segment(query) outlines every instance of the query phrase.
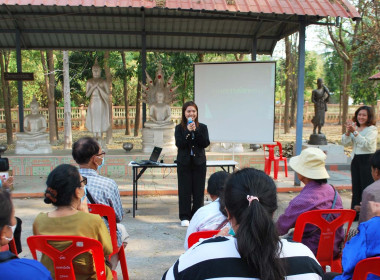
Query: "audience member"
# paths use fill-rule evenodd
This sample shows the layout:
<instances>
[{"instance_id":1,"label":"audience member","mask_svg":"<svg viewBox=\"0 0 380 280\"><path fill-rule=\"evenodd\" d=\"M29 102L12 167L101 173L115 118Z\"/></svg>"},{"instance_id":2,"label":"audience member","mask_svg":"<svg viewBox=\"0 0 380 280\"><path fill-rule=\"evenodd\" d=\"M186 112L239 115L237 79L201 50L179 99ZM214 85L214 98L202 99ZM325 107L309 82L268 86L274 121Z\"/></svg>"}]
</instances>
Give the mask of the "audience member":
<instances>
[{"instance_id":1,"label":"audience member","mask_svg":"<svg viewBox=\"0 0 380 280\"><path fill-rule=\"evenodd\" d=\"M369 220L368 213L368 202L371 201L380 202L380 150L377 150L371 158L370 160L371 168L371 172L374 182L366 188L364 190L362 195L362 199L360 209L359 223L365 222L365 221Z\"/></svg>"},{"instance_id":2,"label":"audience member","mask_svg":"<svg viewBox=\"0 0 380 280\"><path fill-rule=\"evenodd\" d=\"M184 244L185 249L188 249L188 237L194 232L204 231L211 230L216 230L221 229L227 225L228 223L227 217L220 211L220 201L219 197L224 189L224 185L227 178L229 174L224 171L220 171L211 175L208 181L207 191L209 194L212 202L205 206L199 208L193 216L188 227Z\"/></svg>"},{"instance_id":3,"label":"audience member","mask_svg":"<svg viewBox=\"0 0 380 280\"><path fill-rule=\"evenodd\" d=\"M42 264L34 260L24 259L20 259L8 250L0 252L0 279L36 280L52 280L50 273ZM13 239L13 235L16 225L16 220L14 214L14 209L9 192L0 189L0 247L7 245Z\"/></svg>"},{"instance_id":4,"label":"audience member","mask_svg":"<svg viewBox=\"0 0 380 280\"><path fill-rule=\"evenodd\" d=\"M323 279L330 280L330 279L339 280L351 280L353 275L356 264L361 260L372 257L376 257L380 255L380 240L378 237L380 234L380 204L369 200L368 205L369 220L359 224L358 233L347 242L343 250L342 261L343 272L341 275L336 273L327 273ZM380 280L379 276L369 275L368 280Z\"/></svg>"},{"instance_id":5,"label":"audience member","mask_svg":"<svg viewBox=\"0 0 380 280\"><path fill-rule=\"evenodd\" d=\"M20 218L16 217L16 227L13 234L14 236L15 243L17 252L18 254L22 252L21 237L22 225L22 221ZM1 188L4 190L10 192L13 190L13 186L14 178L13 176L8 176L10 177L6 178L0 176L0 190Z\"/></svg>"},{"instance_id":6,"label":"audience member","mask_svg":"<svg viewBox=\"0 0 380 280\"><path fill-rule=\"evenodd\" d=\"M123 245L126 251L126 248L129 236L124 225L121 222L123 218L124 212L121 201L118 187L115 181L109 178L99 175L98 172L104 165L104 159L105 153L95 139L90 137L85 137L80 139L73 144L72 153L73 158L80 167L79 171L81 175L87 177L87 188L88 192L87 196L90 203L107 205L113 208L116 214L117 230L117 236L118 246ZM111 259L112 269L115 269L118 263L118 255L114 254ZM104 220L107 226L108 228L108 221Z\"/></svg>"},{"instance_id":7,"label":"audience member","mask_svg":"<svg viewBox=\"0 0 380 280\"><path fill-rule=\"evenodd\" d=\"M189 248L163 276L162 279L198 280L203 279L247 279L276 280L288 279L297 280L321 279L323 271L312 252L304 244L292 242L279 238L275 225L272 219L277 206L277 193L276 186L272 179L263 172L252 168L247 168L233 173L227 180L225 188L225 202L227 215L231 226L231 236L220 236L204 240Z\"/></svg>"},{"instance_id":8,"label":"audience member","mask_svg":"<svg viewBox=\"0 0 380 280\"><path fill-rule=\"evenodd\" d=\"M40 213L36 218L33 224L33 235L66 235L83 236L97 240L103 245L104 256L111 255L112 249L112 245L110 235L105 224L99 215L95 215L88 213L86 194L86 188L87 178L80 175L77 168L71 165L63 164L57 167L49 174L46 182L47 186L45 193L45 203L55 205L56 209L47 213ZM90 253L84 253L75 258L73 263L76 277L77 280L92 279L96 279L96 273L94 270L92 257ZM54 268L53 261L45 255L42 255L41 261L50 271L54 279ZM69 245L63 241L53 245L59 250L64 250ZM106 274L108 280L113 279L111 269L106 265Z\"/></svg>"},{"instance_id":9,"label":"audience member","mask_svg":"<svg viewBox=\"0 0 380 280\"><path fill-rule=\"evenodd\" d=\"M372 108L368 106L360 106L355 112L355 114L352 120L348 120L346 124L346 133L342 135L342 144L344 145L353 144L351 167L352 189L352 194L351 209L357 210L356 221L359 217L360 203L362 200L362 194L364 189L368 186L373 183L373 179L371 175L370 158L376 150L377 144L377 139L378 131L376 126L376 116Z\"/></svg>"},{"instance_id":10,"label":"audience member","mask_svg":"<svg viewBox=\"0 0 380 280\"><path fill-rule=\"evenodd\" d=\"M328 174L325 168L325 162L326 156L323 151L317 148L307 148L301 152L300 156L295 156L290 159L289 163L291 167L297 174L300 181L305 184L299 195L292 200L283 214L279 218L277 222L277 228L280 235L286 234L290 229L294 228L297 219L299 215L307 211L323 209L343 209L342 204L342 200L339 194L331 185L327 183ZM316 256L320 237L320 230L316 227L310 224L305 227L302 243L309 247ZM334 246L334 257L340 253L340 245L344 238L344 232L342 227L337 230ZM337 217L335 215L331 215L331 220Z\"/></svg>"}]
</instances>

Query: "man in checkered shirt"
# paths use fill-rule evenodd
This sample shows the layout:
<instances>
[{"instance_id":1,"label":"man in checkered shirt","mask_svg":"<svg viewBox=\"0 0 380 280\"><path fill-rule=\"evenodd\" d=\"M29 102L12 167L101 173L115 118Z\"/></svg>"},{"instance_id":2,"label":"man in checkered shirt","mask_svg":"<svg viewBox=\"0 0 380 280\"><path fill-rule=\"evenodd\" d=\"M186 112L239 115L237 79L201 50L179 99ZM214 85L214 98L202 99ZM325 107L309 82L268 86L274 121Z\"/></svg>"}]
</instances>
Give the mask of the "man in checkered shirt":
<instances>
[{"instance_id":1,"label":"man in checkered shirt","mask_svg":"<svg viewBox=\"0 0 380 280\"><path fill-rule=\"evenodd\" d=\"M121 201L118 187L115 181L109 178L99 175L98 171L104 164L104 159L105 153L101 148L98 142L93 137L83 137L74 143L72 149L72 155L74 159L79 166L79 171L82 176L87 178L87 190L90 195L90 198L88 194L88 202L93 203L107 205L113 208L116 214L117 230L117 240L119 248L123 243L124 249L127 244L127 240L129 236L124 226L121 222L123 218L124 212ZM118 263L118 255L116 254L111 257L112 269L115 269ZM107 226L108 228L108 221L104 220ZM94 201L90 201L91 196Z\"/></svg>"}]
</instances>

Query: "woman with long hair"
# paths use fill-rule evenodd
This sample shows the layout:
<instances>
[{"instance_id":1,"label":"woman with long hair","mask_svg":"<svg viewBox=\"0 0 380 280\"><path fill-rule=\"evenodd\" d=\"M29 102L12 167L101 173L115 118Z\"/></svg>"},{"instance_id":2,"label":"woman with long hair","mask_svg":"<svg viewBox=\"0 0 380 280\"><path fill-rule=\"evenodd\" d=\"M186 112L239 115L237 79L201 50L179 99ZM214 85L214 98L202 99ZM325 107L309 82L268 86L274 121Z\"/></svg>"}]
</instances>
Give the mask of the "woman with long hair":
<instances>
[{"instance_id":1,"label":"woman with long hair","mask_svg":"<svg viewBox=\"0 0 380 280\"><path fill-rule=\"evenodd\" d=\"M207 126L198 122L198 107L194 102L190 101L184 104L182 108L182 119L180 124L175 127L175 140L178 151L176 160L177 164L178 191L179 201L179 217L181 221L181 226L189 226L189 222L194 214L204 203L204 195L206 175L206 161L205 148L210 145Z\"/></svg>"},{"instance_id":2,"label":"woman with long hair","mask_svg":"<svg viewBox=\"0 0 380 280\"><path fill-rule=\"evenodd\" d=\"M313 254L305 245L280 239L273 221L273 215L277 207L277 193L276 186L272 179L262 171L251 168L245 168L232 174L226 182L224 195L226 211L231 225L230 236L219 236L199 242L186 251L179 259L164 275L162 279L166 280L173 279L191 280L210 279L245 279L282 280L287 278L297 280L321 279L323 271Z\"/></svg>"},{"instance_id":3,"label":"woman with long hair","mask_svg":"<svg viewBox=\"0 0 380 280\"><path fill-rule=\"evenodd\" d=\"M342 144L344 145L353 144L351 168L352 186L352 197L351 208L359 212L362 198L362 193L365 188L374 182L371 173L370 159L376 150L377 144L377 138L378 132L376 126L375 127L376 121L372 108L368 106L360 106L355 112L355 114L352 120L348 120L346 124L346 133L342 135ZM358 218L359 214L355 217Z\"/></svg>"},{"instance_id":4,"label":"woman with long hair","mask_svg":"<svg viewBox=\"0 0 380 280\"><path fill-rule=\"evenodd\" d=\"M50 273L42 264L34 260L24 259L20 259L8 250L0 251L0 279L8 279L31 280L52 280ZM15 211L9 192L0 188L0 247L5 247L11 242L14 237L14 231L16 227Z\"/></svg>"},{"instance_id":5,"label":"woman with long hair","mask_svg":"<svg viewBox=\"0 0 380 280\"><path fill-rule=\"evenodd\" d=\"M112 245L110 235L105 224L99 215L95 215L88 213L86 194L86 190L87 178L81 176L77 168L68 164L63 164L58 166L49 174L46 182L47 188L46 187L44 202L48 204L52 204L56 207L53 211L46 213L40 213L36 218L33 224L33 235L65 235L82 236L98 240L103 246L104 255L107 256L111 254L112 250ZM76 279L79 280L96 279L96 273L94 269L92 257L89 253L84 253L75 258L73 262ZM54 279L54 266L52 260L45 255L42 255L41 261L50 271ZM59 250L64 250L69 245L63 241L53 245ZM111 269L106 265L106 274L108 280L113 279Z\"/></svg>"}]
</instances>

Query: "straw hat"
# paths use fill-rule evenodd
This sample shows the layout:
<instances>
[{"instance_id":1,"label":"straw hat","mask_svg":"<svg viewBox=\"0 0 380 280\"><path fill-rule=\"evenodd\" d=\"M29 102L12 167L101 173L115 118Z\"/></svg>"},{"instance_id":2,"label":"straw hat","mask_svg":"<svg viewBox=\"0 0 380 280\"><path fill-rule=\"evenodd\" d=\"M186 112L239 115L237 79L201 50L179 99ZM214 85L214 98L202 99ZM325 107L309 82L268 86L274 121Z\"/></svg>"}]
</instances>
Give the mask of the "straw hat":
<instances>
[{"instance_id":1,"label":"straw hat","mask_svg":"<svg viewBox=\"0 0 380 280\"><path fill-rule=\"evenodd\" d=\"M312 179L326 179L330 177L326 170L325 165L326 155L321 149L311 147L303 150L299 156L295 156L290 159L289 164L294 171L307 178Z\"/></svg>"}]
</instances>

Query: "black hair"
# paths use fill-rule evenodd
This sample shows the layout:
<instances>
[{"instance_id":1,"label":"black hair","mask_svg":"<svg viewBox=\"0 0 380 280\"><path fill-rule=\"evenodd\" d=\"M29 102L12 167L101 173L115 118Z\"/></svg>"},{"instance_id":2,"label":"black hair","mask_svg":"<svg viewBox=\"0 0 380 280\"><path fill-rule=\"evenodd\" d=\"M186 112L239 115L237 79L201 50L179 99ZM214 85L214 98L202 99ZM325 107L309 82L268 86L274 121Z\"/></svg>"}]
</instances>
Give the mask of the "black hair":
<instances>
[{"instance_id":1,"label":"black hair","mask_svg":"<svg viewBox=\"0 0 380 280\"><path fill-rule=\"evenodd\" d=\"M283 264L280 259L281 245L277 230L272 218L273 214L277 208L277 193L276 186L273 180L262 171L252 168L245 168L234 173L228 178L225 188L225 205L231 217L235 218L238 228L236 235L238 250L243 260L245 260L254 272L256 272L261 280L283 280L285 275L285 270ZM246 196L254 196L258 198L249 202Z\"/></svg>"},{"instance_id":2,"label":"black hair","mask_svg":"<svg viewBox=\"0 0 380 280\"><path fill-rule=\"evenodd\" d=\"M69 164L62 164L58 166L48 175L46 183L47 187L45 194L44 202L48 204L52 203L55 206L67 206L71 205L72 200L75 194L75 190L79 187L81 187L79 170L77 168Z\"/></svg>"},{"instance_id":3,"label":"black hair","mask_svg":"<svg viewBox=\"0 0 380 280\"><path fill-rule=\"evenodd\" d=\"M378 150L371 156L370 161L370 163L372 168L380 170L380 150Z\"/></svg>"},{"instance_id":4,"label":"black hair","mask_svg":"<svg viewBox=\"0 0 380 280\"><path fill-rule=\"evenodd\" d=\"M222 192L224 189L225 182L229 174L230 173L228 173L224 171L219 171L214 173L208 178L207 192L211 195L213 195L220 196Z\"/></svg>"},{"instance_id":5,"label":"black hair","mask_svg":"<svg viewBox=\"0 0 380 280\"><path fill-rule=\"evenodd\" d=\"M11 217L13 208L13 205L10 196L9 192L5 190L1 189L0 190L0 231L2 230L4 226L9 225L10 225L11 221Z\"/></svg>"},{"instance_id":6,"label":"black hair","mask_svg":"<svg viewBox=\"0 0 380 280\"><path fill-rule=\"evenodd\" d=\"M72 155L74 160L79 164L86 164L90 161L91 157L97 154L99 154L100 149L100 145L99 144L94 138L90 137L83 137L78 140L73 144L72 149Z\"/></svg>"},{"instance_id":7,"label":"black hair","mask_svg":"<svg viewBox=\"0 0 380 280\"><path fill-rule=\"evenodd\" d=\"M326 184L327 183L327 179L325 178L323 179L311 179L319 185Z\"/></svg>"},{"instance_id":8,"label":"black hair","mask_svg":"<svg viewBox=\"0 0 380 280\"><path fill-rule=\"evenodd\" d=\"M197 112L197 116L194 121L197 127L199 126L198 117L198 107L193 101L189 101L185 103L184 103L182 107L182 113L181 126L185 129L186 129L188 120L185 116L185 112L188 107L191 106L195 108Z\"/></svg>"},{"instance_id":9,"label":"black hair","mask_svg":"<svg viewBox=\"0 0 380 280\"><path fill-rule=\"evenodd\" d=\"M373 109L370 107L365 105L360 107L355 111L354 117L352 119L356 124L359 128L360 126L360 125L357 119L357 117L360 111L362 110L366 110L367 112L367 119L366 126L368 126L375 125L376 123L376 118L375 120Z\"/></svg>"}]
</instances>

